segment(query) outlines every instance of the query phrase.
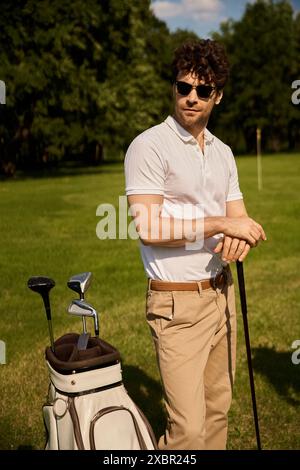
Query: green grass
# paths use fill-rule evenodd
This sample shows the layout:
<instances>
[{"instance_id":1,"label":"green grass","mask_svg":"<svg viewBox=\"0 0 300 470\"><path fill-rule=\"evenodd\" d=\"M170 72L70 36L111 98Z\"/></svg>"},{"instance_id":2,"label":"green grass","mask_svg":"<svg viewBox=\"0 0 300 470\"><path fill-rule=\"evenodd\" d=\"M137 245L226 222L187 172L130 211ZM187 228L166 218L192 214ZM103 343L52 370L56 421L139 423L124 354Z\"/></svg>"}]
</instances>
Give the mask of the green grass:
<instances>
[{"instance_id":1,"label":"green grass","mask_svg":"<svg viewBox=\"0 0 300 470\"><path fill-rule=\"evenodd\" d=\"M81 331L81 321L67 315L66 308L73 296L65 283L72 274L90 270L95 276L87 298L100 312L101 336L121 350L124 380L130 394L145 412L158 436L164 427L160 385L150 334L144 320L144 297L146 284L137 242L132 240L99 240L96 236L96 207L103 202L118 205L119 195L124 194L123 164L115 164L96 169L87 169L82 173L63 172L42 177L24 178L0 182L1 240L0 274L1 290L0 338L7 343L7 365L0 365L0 449L30 448L41 449L45 443L41 408L47 394L48 378L44 358L44 348L48 343L47 326L41 298L26 287L27 279L33 275L48 275L54 278L57 285L51 292L54 332L57 337L69 331ZM249 214L264 225L268 241L251 252L244 264L256 389L263 447L267 449L300 449L299 411L300 397L300 367L291 363L291 343L300 337L299 286L299 223L300 203L299 188L300 156L275 155L263 157L263 191L257 193L256 158L246 157L237 159L241 185ZM230 427L228 445L230 449L255 449L255 439L241 314L239 316L239 331L238 360L233 402L230 414Z\"/></svg>"}]
</instances>

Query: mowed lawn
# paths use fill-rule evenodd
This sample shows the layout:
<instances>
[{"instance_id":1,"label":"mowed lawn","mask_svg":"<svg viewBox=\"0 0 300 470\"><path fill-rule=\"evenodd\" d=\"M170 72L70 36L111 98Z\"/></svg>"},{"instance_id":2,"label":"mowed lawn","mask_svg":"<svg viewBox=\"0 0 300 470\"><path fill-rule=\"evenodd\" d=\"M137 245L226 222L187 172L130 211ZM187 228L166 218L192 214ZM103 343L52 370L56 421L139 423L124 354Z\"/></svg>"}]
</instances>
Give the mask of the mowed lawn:
<instances>
[{"instance_id":1,"label":"mowed lawn","mask_svg":"<svg viewBox=\"0 0 300 470\"><path fill-rule=\"evenodd\" d=\"M47 397L48 377L44 359L44 347L49 344L46 318L41 298L27 288L27 279L33 275L48 275L56 281L56 286L50 293L55 338L67 332L81 330L81 321L66 314L66 307L75 296L66 286L68 278L75 273L92 270L94 277L87 298L99 311L101 336L121 350L124 382L130 394L146 414L158 436L164 427L161 389L150 334L144 319L144 299L146 284L137 242L133 240L99 240L96 235L96 226L100 219L96 214L97 206L102 203L119 204L119 196L125 193L122 163L107 165L97 169L92 168L0 182L0 214L1 242L0 271L0 339L6 342L8 363L0 366L0 449L43 448L45 440L41 408ZM263 157L263 191L257 192L256 161L253 157L237 158L241 185L249 214L264 225L268 240L250 253L244 264L253 359L262 445L266 449L300 449L300 366L292 363L292 343L300 337L300 276L299 272L300 256L299 228L300 198L299 187L300 155L273 155ZM255 439L242 320L239 312L238 359L233 403L230 414L228 448L233 449L255 449ZM238 289L236 289L237 303L240 312ZM236 278L235 265L231 267Z\"/></svg>"}]
</instances>

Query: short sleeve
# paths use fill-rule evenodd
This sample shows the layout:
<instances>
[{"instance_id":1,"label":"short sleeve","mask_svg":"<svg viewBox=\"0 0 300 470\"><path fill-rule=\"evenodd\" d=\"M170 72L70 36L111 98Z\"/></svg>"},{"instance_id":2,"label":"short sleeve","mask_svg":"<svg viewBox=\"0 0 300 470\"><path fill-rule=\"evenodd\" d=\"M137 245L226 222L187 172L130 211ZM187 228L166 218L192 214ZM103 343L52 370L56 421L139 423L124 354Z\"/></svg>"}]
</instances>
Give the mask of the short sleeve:
<instances>
[{"instance_id":1,"label":"short sleeve","mask_svg":"<svg viewBox=\"0 0 300 470\"><path fill-rule=\"evenodd\" d=\"M238 173L236 163L233 155L231 150L229 149L230 150L229 161L230 172L229 181L228 192L226 200L226 202L242 199L243 199L243 195L240 190L238 177Z\"/></svg>"},{"instance_id":2,"label":"short sleeve","mask_svg":"<svg viewBox=\"0 0 300 470\"><path fill-rule=\"evenodd\" d=\"M154 145L151 141L142 139L139 136L131 143L126 153L124 165L125 167L125 177L126 185L125 187L126 195L141 194L153 194L164 195L164 185L166 174L161 156L158 153Z\"/></svg>"}]
</instances>

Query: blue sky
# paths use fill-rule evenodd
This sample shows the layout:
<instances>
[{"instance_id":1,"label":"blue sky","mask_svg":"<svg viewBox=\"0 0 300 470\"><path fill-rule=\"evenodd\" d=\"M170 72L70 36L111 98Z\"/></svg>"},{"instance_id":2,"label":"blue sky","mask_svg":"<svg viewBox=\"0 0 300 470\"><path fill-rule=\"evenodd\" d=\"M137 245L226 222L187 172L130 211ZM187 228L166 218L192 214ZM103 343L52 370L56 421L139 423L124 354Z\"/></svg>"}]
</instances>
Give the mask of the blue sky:
<instances>
[{"instance_id":1,"label":"blue sky","mask_svg":"<svg viewBox=\"0 0 300 470\"><path fill-rule=\"evenodd\" d=\"M227 20L228 18L239 19L242 15L245 9L246 3L252 3L256 0L152 0L152 8L157 17L165 21L172 32L178 28L193 30L201 37L209 37L210 31L217 31L221 22ZM289 0L296 11L300 11L300 0Z\"/></svg>"}]
</instances>

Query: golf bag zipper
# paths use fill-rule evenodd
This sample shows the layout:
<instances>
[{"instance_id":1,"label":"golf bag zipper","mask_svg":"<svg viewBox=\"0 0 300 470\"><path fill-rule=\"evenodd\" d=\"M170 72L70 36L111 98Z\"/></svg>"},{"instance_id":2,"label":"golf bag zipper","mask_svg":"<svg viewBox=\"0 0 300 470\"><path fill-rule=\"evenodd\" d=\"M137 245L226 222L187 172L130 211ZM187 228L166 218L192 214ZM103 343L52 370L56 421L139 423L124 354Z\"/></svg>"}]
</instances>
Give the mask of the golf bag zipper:
<instances>
[{"instance_id":1,"label":"golf bag zipper","mask_svg":"<svg viewBox=\"0 0 300 470\"><path fill-rule=\"evenodd\" d=\"M135 417L133 413L130 409L123 406L111 406L102 409L95 415L91 422L90 427L90 431L89 435L90 441L90 450L96 450L96 448L94 436L94 432L95 426L98 420L104 416L110 413L118 411L127 411L131 416L134 426L138 441L139 442L140 450L147 450L147 447L140 431L139 426Z\"/></svg>"}]
</instances>

